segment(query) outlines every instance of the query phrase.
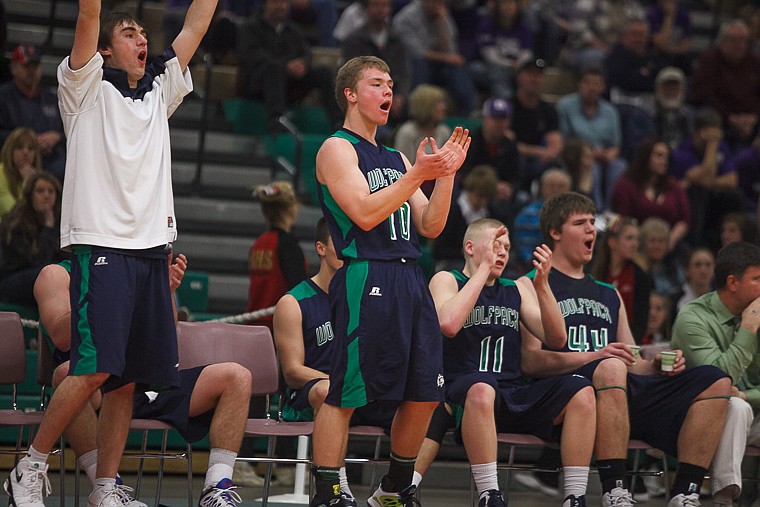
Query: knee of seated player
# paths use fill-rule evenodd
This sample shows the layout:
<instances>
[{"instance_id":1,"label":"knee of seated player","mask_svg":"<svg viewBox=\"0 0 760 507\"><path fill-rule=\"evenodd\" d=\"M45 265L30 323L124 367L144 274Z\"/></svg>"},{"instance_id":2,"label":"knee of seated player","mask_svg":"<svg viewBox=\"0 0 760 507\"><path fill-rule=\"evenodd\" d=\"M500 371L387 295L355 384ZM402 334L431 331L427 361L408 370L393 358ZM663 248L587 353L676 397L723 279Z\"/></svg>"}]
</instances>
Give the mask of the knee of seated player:
<instances>
[{"instance_id":1,"label":"knee of seated player","mask_svg":"<svg viewBox=\"0 0 760 507\"><path fill-rule=\"evenodd\" d=\"M607 358L599 363L593 375L593 385L597 389L614 386L626 387L627 367L624 362L617 358Z\"/></svg>"},{"instance_id":2,"label":"knee of seated player","mask_svg":"<svg viewBox=\"0 0 760 507\"><path fill-rule=\"evenodd\" d=\"M313 386L309 393L309 402L312 407L316 410L318 410L324 402L329 391L329 380L321 380L313 385Z\"/></svg>"},{"instance_id":3,"label":"knee of seated player","mask_svg":"<svg viewBox=\"0 0 760 507\"><path fill-rule=\"evenodd\" d=\"M57 388L63 380L68 374L69 368L69 362L67 361L57 367L54 371L52 377L52 385L53 389Z\"/></svg>"},{"instance_id":4,"label":"knee of seated player","mask_svg":"<svg viewBox=\"0 0 760 507\"><path fill-rule=\"evenodd\" d=\"M75 382L79 388L92 392L96 391L107 381L110 376L108 373L91 373L93 374L75 375L67 375L61 382L68 381ZM132 383L132 389L135 387ZM119 389L115 390L119 392Z\"/></svg>"},{"instance_id":5,"label":"knee of seated player","mask_svg":"<svg viewBox=\"0 0 760 507\"><path fill-rule=\"evenodd\" d=\"M571 413L591 418L595 418L596 404L596 397L593 387L589 386L580 390L572 397L568 403L567 408L568 413Z\"/></svg>"},{"instance_id":6,"label":"knee of seated player","mask_svg":"<svg viewBox=\"0 0 760 507\"><path fill-rule=\"evenodd\" d=\"M249 369L237 363L232 362L219 366L224 366L225 376L225 390L232 392L243 400L251 397L252 376Z\"/></svg>"},{"instance_id":7,"label":"knee of seated player","mask_svg":"<svg viewBox=\"0 0 760 507\"><path fill-rule=\"evenodd\" d=\"M479 382L474 384L468 389L465 404L465 411L468 412L474 411L481 412L493 412L494 408L496 392L491 385Z\"/></svg>"},{"instance_id":8,"label":"knee of seated player","mask_svg":"<svg viewBox=\"0 0 760 507\"><path fill-rule=\"evenodd\" d=\"M716 401L720 401L724 397L730 396L732 383L730 377L723 377L712 384L695 398L694 402L698 404L702 401L707 401L711 400Z\"/></svg>"}]
</instances>

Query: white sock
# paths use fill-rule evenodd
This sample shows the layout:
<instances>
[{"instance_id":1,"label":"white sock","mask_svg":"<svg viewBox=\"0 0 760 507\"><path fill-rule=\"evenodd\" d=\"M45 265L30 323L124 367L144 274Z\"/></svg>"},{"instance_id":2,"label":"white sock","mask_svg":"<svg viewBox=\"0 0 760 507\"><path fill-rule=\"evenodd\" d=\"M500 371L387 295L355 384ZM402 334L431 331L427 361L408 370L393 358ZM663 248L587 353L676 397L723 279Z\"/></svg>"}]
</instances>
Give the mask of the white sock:
<instances>
[{"instance_id":1,"label":"white sock","mask_svg":"<svg viewBox=\"0 0 760 507\"><path fill-rule=\"evenodd\" d=\"M43 464L47 462L48 454L44 454L39 452L30 445L29 449L28 449L26 457L31 461L35 463L39 463Z\"/></svg>"},{"instance_id":2,"label":"white sock","mask_svg":"<svg viewBox=\"0 0 760 507\"><path fill-rule=\"evenodd\" d=\"M353 497L354 496L350 488L348 483L346 471L346 466L341 466L339 472L340 490L344 493Z\"/></svg>"},{"instance_id":3,"label":"white sock","mask_svg":"<svg viewBox=\"0 0 760 507\"><path fill-rule=\"evenodd\" d=\"M481 495L487 491L495 489L495 491L499 489L498 485L497 464L495 461L488 463L471 465L472 472L477 491Z\"/></svg>"},{"instance_id":4,"label":"white sock","mask_svg":"<svg viewBox=\"0 0 760 507\"><path fill-rule=\"evenodd\" d=\"M237 452L219 448L211 448L209 455L209 463L205 479L204 488L211 486L215 486L224 478L231 478L233 473L233 469L237 455Z\"/></svg>"},{"instance_id":5,"label":"white sock","mask_svg":"<svg viewBox=\"0 0 760 507\"><path fill-rule=\"evenodd\" d=\"M563 467L564 477L564 488L565 496L573 495L577 497L586 494L588 479L589 467L575 466L568 466Z\"/></svg>"},{"instance_id":6,"label":"white sock","mask_svg":"<svg viewBox=\"0 0 760 507\"><path fill-rule=\"evenodd\" d=\"M79 463L81 468L85 473L90 482L94 485L96 480L96 472L98 456L98 452L97 448L84 454L78 458Z\"/></svg>"},{"instance_id":7,"label":"white sock","mask_svg":"<svg viewBox=\"0 0 760 507\"><path fill-rule=\"evenodd\" d=\"M419 487L423 477L419 472L415 471L413 475L413 477L412 484L416 486L417 487Z\"/></svg>"}]
</instances>

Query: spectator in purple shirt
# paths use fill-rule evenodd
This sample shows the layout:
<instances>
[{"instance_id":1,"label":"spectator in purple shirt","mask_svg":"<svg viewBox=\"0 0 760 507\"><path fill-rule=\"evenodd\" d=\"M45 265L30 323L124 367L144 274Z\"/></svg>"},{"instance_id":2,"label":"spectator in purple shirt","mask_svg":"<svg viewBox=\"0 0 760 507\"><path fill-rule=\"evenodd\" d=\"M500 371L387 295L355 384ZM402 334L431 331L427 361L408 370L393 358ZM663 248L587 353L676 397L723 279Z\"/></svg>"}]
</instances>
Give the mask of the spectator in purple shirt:
<instances>
[{"instance_id":1,"label":"spectator in purple shirt","mask_svg":"<svg viewBox=\"0 0 760 507\"><path fill-rule=\"evenodd\" d=\"M689 55L691 50L691 20L688 10L684 7L678 5L678 0L659 0L648 8L646 15L651 33L651 41L654 48L663 58L666 64L676 66L689 73L691 66L691 60Z\"/></svg>"},{"instance_id":2,"label":"spectator in purple shirt","mask_svg":"<svg viewBox=\"0 0 760 507\"><path fill-rule=\"evenodd\" d=\"M493 0L489 5L489 14L482 18L476 27L478 58L470 64L470 70L478 86L488 90L491 97L512 98L514 76L519 64L533 55L533 36L532 31L525 21L521 6L518 0Z\"/></svg>"},{"instance_id":3,"label":"spectator in purple shirt","mask_svg":"<svg viewBox=\"0 0 760 507\"><path fill-rule=\"evenodd\" d=\"M760 133L755 138L751 146L742 150L735 155L731 162L735 168L738 180L738 187L743 198L745 211L756 213L758 201L760 197Z\"/></svg>"},{"instance_id":4,"label":"spectator in purple shirt","mask_svg":"<svg viewBox=\"0 0 760 507\"><path fill-rule=\"evenodd\" d=\"M720 115L712 109L701 109L696 115L693 135L682 142L680 146L673 151L671 158L670 175L680 182L687 192L692 212L692 225L689 237L692 246L704 246L717 241L721 218L727 213L740 211L742 207L742 200L737 190L738 178L728 145L723 141L722 121Z\"/></svg>"}]
</instances>

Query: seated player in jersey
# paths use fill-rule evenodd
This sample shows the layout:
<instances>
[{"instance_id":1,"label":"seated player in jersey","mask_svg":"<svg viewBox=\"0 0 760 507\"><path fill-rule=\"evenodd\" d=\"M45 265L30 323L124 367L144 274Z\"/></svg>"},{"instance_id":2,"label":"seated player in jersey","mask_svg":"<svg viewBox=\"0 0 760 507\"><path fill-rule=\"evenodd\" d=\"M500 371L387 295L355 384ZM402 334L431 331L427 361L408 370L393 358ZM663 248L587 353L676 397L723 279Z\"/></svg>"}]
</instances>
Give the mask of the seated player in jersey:
<instances>
[{"instance_id":1,"label":"seated player in jersey","mask_svg":"<svg viewBox=\"0 0 760 507\"><path fill-rule=\"evenodd\" d=\"M596 416L593 387L587 379L577 376L565 375L531 383L524 378L520 369L521 349L520 328L527 328L551 348L561 348L567 340L564 322L547 280L552 262L552 251L542 244L534 252L535 277L532 281L523 277L518 282L500 277L508 261L510 244L506 228L501 222L491 219L480 219L469 225L463 243L465 262L463 271L438 272L429 283L444 340L444 371L447 399L458 420L457 437L464 443L480 498L478 507L501 507L505 505L497 481L497 432L528 433L549 439L559 437L564 467L566 497L562 506L585 506L585 494L594 440L594 428L586 424Z\"/></svg>"},{"instance_id":2,"label":"seated player in jersey","mask_svg":"<svg viewBox=\"0 0 760 507\"><path fill-rule=\"evenodd\" d=\"M251 376L249 370L241 365L229 362L197 367L179 371L180 387L158 393L134 391L133 417L162 420L173 425L188 442L195 442L208 434L210 438L209 463L199 503L199 507L233 507L241 500L230 480L246 423L251 390ZM52 343L54 360L58 366L54 373L53 385L57 386L68 373L71 329L69 295L70 261L44 267L36 281L33 291L39 307L41 325ZM98 455L96 440L97 411L103 398L97 391L64 433L88 478L94 485ZM173 293L180 284L186 268L186 257L181 253L169 267L170 288ZM128 496L131 489L123 485L117 476L117 489L124 507L145 507Z\"/></svg>"},{"instance_id":3,"label":"seated player in jersey","mask_svg":"<svg viewBox=\"0 0 760 507\"><path fill-rule=\"evenodd\" d=\"M329 389L329 376L332 358L335 353L331 323L328 290L332 277L344 262L338 259L324 218L320 218L315 229L315 248L320 259L320 269L316 275L303 281L283 296L277 304L274 315L274 337L285 380L288 385L287 398L283 412L283 419L287 421L312 421L321 407ZM359 408L352 414L351 425L368 425L381 426L388 435L397 404L377 401ZM345 465L340 470L341 493L353 498L346 476Z\"/></svg>"},{"instance_id":4,"label":"seated player in jersey","mask_svg":"<svg viewBox=\"0 0 760 507\"><path fill-rule=\"evenodd\" d=\"M596 235L594 202L578 193L562 193L548 199L540 210L539 221L545 241L553 250L553 267L549 275L549 283L564 317L568 340L562 348L551 350L535 337L531 329L522 326L523 340L522 370L528 375L547 378L575 373L592 381L597 392L597 423L595 455L603 492L602 506L632 506L633 500L623 481L628 438L639 439L671 455L679 457L679 468L670 493L669 507L699 505L699 490L720 438L731 388L731 379L716 367L706 366L685 370L680 350L672 371L661 371L661 354L653 360L635 358L630 347L634 342L620 295L613 286L597 281L584 272L584 266L591 261ZM539 275L532 272L527 277Z\"/></svg>"}]
</instances>

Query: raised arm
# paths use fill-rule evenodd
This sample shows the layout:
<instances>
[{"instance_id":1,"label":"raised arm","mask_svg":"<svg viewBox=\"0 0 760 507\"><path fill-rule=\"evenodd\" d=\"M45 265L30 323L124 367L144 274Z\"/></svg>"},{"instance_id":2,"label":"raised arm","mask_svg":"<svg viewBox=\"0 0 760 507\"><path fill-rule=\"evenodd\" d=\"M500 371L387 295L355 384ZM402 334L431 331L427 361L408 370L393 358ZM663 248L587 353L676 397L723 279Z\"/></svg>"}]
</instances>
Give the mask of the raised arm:
<instances>
[{"instance_id":1,"label":"raised arm","mask_svg":"<svg viewBox=\"0 0 760 507\"><path fill-rule=\"evenodd\" d=\"M101 0L80 0L73 45L69 61L69 67L73 70L81 69L96 53L99 34L100 17L101 7Z\"/></svg>"},{"instance_id":2,"label":"raised arm","mask_svg":"<svg viewBox=\"0 0 760 507\"><path fill-rule=\"evenodd\" d=\"M182 70L184 71L195 53L202 39L207 31L214 14L217 4L217 0L193 0L193 1L187 12L183 27L173 42L172 46L178 58Z\"/></svg>"},{"instance_id":3,"label":"raised arm","mask_svg":"<svg viewBox=\"0 0 760 507\"><path fill-rule=\"evenodd\" d=\"M279 301L276 306L273 321L274 339L285 381L292 389L301 389L309 381L318 378L329 378L329 376L319 371L305 366L305 354L302 327L302 317L300 307L294 297L286 293Z\"/></svg>"},{"instance_id":4,"label":"raised arm","mask_svg":"<svg viewBox=\"0 0 760 507\"><path fill-rule=\"evenodd\" d=\"M441 149L437 148L434 140L426 138L419 147L415 164L411 167L404 156L404 161L407 166L407 172L392 184L374 193L370 193L369 187L358 166L358 157L348 141L337 138L329 138L318 151L316 162L317 180L328 187L330 193L340 207L354 223L367 232L383 221L414 195L424 181L453 175L465 159L470 140L468 131L457 127L451 137ZM419 194L415 197L417 209L428 207L419 199L425 195ZM434 150L432 154L424 154L424 148L429 142ZM442 218L445 222L446 212Z\"/></svg>"},{"instance_id":5,"label":"raised arm","mask_svg":"<svg viewBox=\"0 0 760 507\"><path fill-rule=\"evenodd\" d=\"M507 233L504 226L491 230L491 241L483 243L474 243L472 248L484 248L483 260L461 290L458 289L458 285L453 275L449 272L438 272L431 280L429 288L435 304L441 330L446 337L452 338L459 332L471 313L474 306L489 277L490 272L497 260L497 239Z\"/></svg>"},{"instance_id":6,"label":"raised arm","mask_svg":"<svg viewBox=\"0 0 760 507\"><path fill-rule=\"evenodd\" d=\"M552 252L547 246L542 244L535 249L533 263L536 273L532 283L528 277L524 276L517 280L517 286L522 298L520 317L524 325L547 346L557 349L563 347L567 340L567 333L564 319L548 282L548 276L551 269Z\"/></svg>"}]
</instances>

